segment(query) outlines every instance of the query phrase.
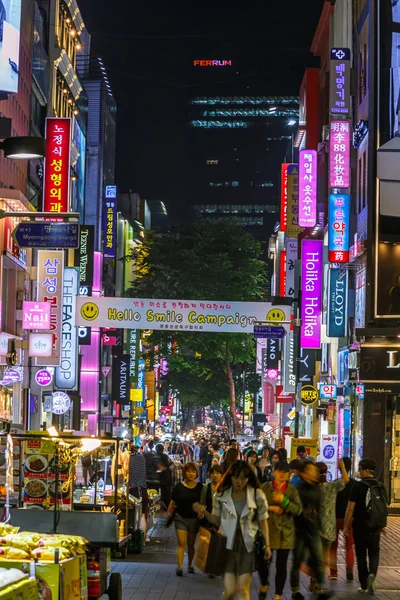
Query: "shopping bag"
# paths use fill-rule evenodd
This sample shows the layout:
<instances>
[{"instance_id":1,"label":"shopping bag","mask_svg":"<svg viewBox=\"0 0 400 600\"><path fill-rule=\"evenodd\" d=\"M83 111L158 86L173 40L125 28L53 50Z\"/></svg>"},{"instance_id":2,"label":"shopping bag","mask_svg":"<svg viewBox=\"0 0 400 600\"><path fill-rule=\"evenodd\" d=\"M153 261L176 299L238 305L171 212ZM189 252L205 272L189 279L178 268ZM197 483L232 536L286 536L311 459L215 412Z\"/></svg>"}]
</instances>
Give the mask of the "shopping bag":
<instances>
[{"instance_id":1,"label":"shopping bag","mask_svg":"<svg viewBox=\"0 0 400 600\"><path fill-rule=\"evenodd\" d=\"M224 573L226 561L226 552L227 538L224 536L214 531L211 531L211 534L205 569L205 573L218 575Z\"/></svg>"},{"instance_id":2,"label":"shopping bag","mask_svg":"<svg viewBox=\"0 0 400 600\"><path fill-rule=\"evenodd\" d=\"M196 540L195 547L195 551L194 564L200 571L205 572L209 547L211 536L211 531L203 527L200 527Z\"/></svg>"}]
</instances>

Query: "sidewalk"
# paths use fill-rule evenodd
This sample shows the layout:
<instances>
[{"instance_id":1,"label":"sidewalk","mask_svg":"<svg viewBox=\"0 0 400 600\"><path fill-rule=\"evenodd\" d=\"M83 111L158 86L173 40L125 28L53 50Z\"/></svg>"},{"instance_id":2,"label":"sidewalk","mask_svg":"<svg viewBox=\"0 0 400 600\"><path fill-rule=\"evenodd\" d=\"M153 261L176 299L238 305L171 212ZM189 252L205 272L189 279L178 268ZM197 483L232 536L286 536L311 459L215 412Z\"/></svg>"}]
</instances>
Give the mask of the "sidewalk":
<instances>
[{"instance_id":1,"label":"sidewalk","mask_svg":"<svg viewBox=\"0 0 400 600\"><path fill-rule=\"evenodd\" d=\"M112 562L113 571L122 573L123 593L122 600L220 600L223 588L221 578L210 579L200 572L190 576L186 571L187 561L184 565L184 576L180 578L175 576L175 553L176 545L174 527L166 529L161 518L158 523L149 533L151 540L141 555L132 555L127 559ZM390 517L386 533L382 536L380 569L378 575L376 596L379 600L400 599L400 517ZM331 583L331 588L335 593L335 597L341 600L361 597L357 593L358 581L348 584L345 580L345 566L343 556L340 552L339 565L339 581ZM251 588L251 600L257 600L259 583L255 573ZM308 579L302 574L302 593L308 598ZM284 594L286 600L291 600L290 588L287 584ZM274 590L272 584L272 591L267 598L273 598Z\"/></svg>"}]
</instances>

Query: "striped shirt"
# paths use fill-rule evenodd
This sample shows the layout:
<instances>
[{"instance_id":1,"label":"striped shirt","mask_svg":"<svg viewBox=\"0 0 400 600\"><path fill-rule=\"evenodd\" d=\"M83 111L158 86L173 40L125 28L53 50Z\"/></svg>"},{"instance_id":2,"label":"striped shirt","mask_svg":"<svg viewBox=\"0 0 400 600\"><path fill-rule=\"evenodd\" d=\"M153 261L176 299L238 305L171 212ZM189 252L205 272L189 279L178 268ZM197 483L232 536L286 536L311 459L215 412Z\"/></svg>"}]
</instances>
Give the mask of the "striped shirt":
<instances>
[{"instance_id":1,"label":"striped shirt","mask_svg":"<svg viewBox=\"0 0 400 600\"><path fill-rule=\"evenodd\" d=\"M146 463L143 454L137 452L136 454L131 454L130 458L129 467L129 486L132 487L136 486L144 488L147 488L146 481Z\"/></svg>"}]
</instances>

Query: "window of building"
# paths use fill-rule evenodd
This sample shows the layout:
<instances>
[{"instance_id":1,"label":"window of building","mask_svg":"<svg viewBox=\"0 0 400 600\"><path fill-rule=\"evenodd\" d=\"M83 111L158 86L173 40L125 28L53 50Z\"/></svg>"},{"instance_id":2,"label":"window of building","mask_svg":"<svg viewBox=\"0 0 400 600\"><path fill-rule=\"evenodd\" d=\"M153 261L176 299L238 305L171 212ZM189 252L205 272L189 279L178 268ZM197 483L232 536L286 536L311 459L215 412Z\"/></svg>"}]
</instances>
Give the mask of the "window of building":
<instances>
[{"instance_id":1,"label":"window of building","mask_svg":"<svg viewBox=\"0 0 400 600\"><path fill-rule=\"evenodd\" d=\"M206 162L207 165L218 165L219 163L219 159L207 159Z\"/></svg>"}]
</instances>

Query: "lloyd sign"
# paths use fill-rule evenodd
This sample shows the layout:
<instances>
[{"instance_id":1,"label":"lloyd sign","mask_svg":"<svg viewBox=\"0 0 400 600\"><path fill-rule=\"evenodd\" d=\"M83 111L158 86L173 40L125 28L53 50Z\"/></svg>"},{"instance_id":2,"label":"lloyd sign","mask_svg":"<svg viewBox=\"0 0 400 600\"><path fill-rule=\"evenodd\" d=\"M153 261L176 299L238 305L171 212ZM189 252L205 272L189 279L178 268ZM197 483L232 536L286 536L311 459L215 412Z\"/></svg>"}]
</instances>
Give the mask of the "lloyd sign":
<instances>
[{"instance_id":1,"label":"lloyd sign","mask_svg":"<svg viewBox=\"0 0 400 600\"><path fill-rule=\"evenodd\" d=\"M360 369L360 379L364 382L385 382L400 381L400 345L394 345L368 346L367 344L361 346Z\"/></svg>"},{"instance_id":2,"label":"lloyd sign","mask_svg":"<svg viewBox=\"0 0 400 600\"><path fill-rule=\"evenodd\" d=\"M348 272L340 269L330 269L328 272L328 304L327 327L327 337L345 337L347 334L347 311L348 289Z\"/></svg>"}]
</instances>

